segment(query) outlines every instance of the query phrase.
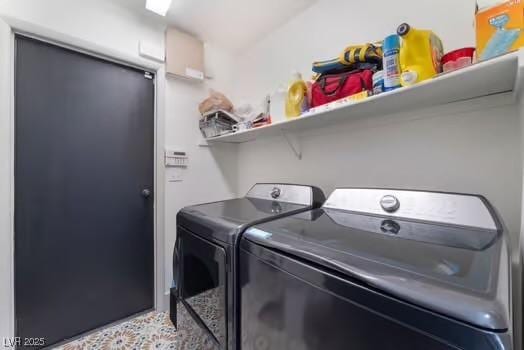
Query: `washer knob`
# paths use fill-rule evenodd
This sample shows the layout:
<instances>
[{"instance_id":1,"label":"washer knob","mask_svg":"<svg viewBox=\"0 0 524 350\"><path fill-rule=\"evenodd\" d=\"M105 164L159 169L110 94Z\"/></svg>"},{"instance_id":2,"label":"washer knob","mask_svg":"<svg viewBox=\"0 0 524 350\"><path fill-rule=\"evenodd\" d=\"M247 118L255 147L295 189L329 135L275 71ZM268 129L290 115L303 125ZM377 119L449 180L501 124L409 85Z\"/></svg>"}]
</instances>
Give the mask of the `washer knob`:
<instances>
[{"instance_id":1,"label":"washer knob","mask_svg":"<svg viewBox=\"0 0 524 350\"><path fill-rule=\"evenodd\" d=\"M272 189L271 194L270 194L273 199L275 199L279 198L281 194L281 190L278 188L276 187Z\"/></svg>"},{"instance_id":2,"label":"washer knob","mask_svg":"<svg viewBox=\"0 0 524 350\"><path fill-rule=\"evenodd\" d=\"M399 201L395 196L391 195L386 195L380 200L380 204L383 210L389 213L392 213L398 210L400 206L400 202Z\"/></svg>"}]
</instances>

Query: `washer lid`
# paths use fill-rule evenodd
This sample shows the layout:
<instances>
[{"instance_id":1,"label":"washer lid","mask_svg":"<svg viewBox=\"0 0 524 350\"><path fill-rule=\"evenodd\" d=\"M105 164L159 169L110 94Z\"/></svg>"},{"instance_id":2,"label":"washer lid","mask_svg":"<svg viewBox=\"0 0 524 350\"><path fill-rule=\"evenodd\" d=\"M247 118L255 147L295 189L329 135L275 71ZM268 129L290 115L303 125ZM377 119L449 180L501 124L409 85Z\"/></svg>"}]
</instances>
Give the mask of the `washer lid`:
<instances>
[{"instance_id":1,"label":"washer lid","mask_svg":"<svg viewBox=\"0 0 524 350\"><path fill-rule=\"evenodd\" d=\"M508 329L510 324L509 293L509 255L505 237L500 231L430 222L414 221L387 216L367 215L335 209L325 208L298 214L249 228L242 237L247 241L307 260L353 278L411 303L482 328L500 331Z\"/></svg>"},{"instance_id":2,"label":"washer lid","mask_svg":"<svg viewBox=\"0 0 524 350\"><path fill-rule=\"evenodd\" d=\"M177 216L177 224L182 226L191 231L204 237L211 238L227 243L232 243L236 240L236 236L247 227L251 225L320 206L324 199L322 192L316 188L310 186L279 184L256 184L244 198L235 199L204 204L187 207L180 210Z\"/></svg>"}]
</instances>

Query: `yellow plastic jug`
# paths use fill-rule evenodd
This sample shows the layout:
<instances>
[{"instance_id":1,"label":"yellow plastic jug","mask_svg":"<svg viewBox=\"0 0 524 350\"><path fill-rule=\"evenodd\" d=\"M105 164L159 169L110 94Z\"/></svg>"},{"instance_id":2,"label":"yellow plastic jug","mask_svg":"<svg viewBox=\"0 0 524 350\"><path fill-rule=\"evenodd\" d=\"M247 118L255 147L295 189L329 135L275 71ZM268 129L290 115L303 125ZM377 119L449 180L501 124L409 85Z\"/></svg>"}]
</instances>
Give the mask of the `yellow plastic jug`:
<instances>
[{"instance_id":1,"label":"yellow plastic jug","mask_svg":"<svg viewBox=\"0 0 524 350\"><path fill-rule=\"evenodd\" d=\"M308 107L307 98L307 86L305 82L304 82L300 73L294 73L292 80L289 85L286 99L285 110L287 118L295 118L300 116L303 112L307 111Z\"/></svg>"},{"instance_id":2,"label":"yellow plastic jug","mask_svg":"<svg viewBox=\"0 0 524 350\"><path fill-rule=\"evenodd\" d=\"M399 25L397 33L402 39L400 51L401 85L408 86L431 78L440 73L442 70L441 60L443 55L443 47L442 42L436 34L428 30L420 30L412 28L406 23Z\"/></svg>"}]
</instances>

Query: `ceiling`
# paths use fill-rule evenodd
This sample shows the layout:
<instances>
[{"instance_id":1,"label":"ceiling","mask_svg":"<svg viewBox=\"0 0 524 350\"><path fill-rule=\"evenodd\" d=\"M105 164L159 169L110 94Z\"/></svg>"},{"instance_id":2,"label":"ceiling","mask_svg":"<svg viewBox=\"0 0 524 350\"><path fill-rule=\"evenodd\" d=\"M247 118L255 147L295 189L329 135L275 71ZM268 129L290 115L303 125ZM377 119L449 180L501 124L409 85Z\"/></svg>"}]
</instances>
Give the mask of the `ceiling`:
<instances>
[{"instance_id":1,"label":"ceiling","mask_svg":"<svg viewBox=\"0 0 524 350\"><path fill-rule=\"evenodd\" d=\"M304 10L318 0L173 0L172 5L166 19L162 19L159 15L159 20L167 19L168 23L197 36L201 39L227 49L238 51L244 49L262 38L277 27L281 26L298 13ZM145 0L116 0L139 11L145 11Z\"/></svg>"}]
</instances>

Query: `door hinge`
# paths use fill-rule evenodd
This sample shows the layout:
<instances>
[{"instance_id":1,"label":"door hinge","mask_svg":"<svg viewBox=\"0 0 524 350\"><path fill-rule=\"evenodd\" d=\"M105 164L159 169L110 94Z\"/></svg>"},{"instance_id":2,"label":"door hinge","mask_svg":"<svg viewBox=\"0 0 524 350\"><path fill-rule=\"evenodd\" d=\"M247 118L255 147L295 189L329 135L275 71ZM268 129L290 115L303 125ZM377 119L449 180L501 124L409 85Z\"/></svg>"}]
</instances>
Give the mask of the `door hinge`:
<instances>
[{"instance_id":1,"label":"door hinge","mask_svg":"<svg viewBox=\"0 0 524 350\"><path fill-rule=\"evenodd\" d=\"M151 80L153 80L153 75L149 72L145 72L144 75L145 78Z\"/></svg>"}]
</instances>

